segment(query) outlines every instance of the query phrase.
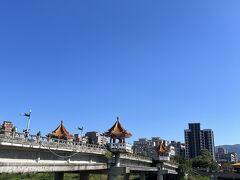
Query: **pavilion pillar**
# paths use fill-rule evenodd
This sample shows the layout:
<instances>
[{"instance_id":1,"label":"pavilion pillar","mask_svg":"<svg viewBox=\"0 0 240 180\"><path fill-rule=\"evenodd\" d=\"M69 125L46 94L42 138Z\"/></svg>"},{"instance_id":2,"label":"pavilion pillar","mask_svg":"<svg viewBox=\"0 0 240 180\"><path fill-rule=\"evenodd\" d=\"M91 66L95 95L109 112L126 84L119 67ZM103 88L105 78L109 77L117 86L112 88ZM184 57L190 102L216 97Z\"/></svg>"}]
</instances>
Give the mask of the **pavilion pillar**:
<instances>
[{"instance_id":1,"label":"pavilion pillar","mask_svg":"<svg viewBox=\"0 0 240 180\"><path fill-rule=\"evenodd\" d=\"M115 165L116 167L120 167L120 153L115 153Z\"/></svg>"},{"instance_id":2,"label":"pavilion pillar","mask_svg":"<svg viewBox=\"0 0 240 180\"><path fill-rule=\"evenodd\" d=\"M64 180L64 173L62 172L55 172L54 175L54 180Z\"/></svg>"}]
</instances>

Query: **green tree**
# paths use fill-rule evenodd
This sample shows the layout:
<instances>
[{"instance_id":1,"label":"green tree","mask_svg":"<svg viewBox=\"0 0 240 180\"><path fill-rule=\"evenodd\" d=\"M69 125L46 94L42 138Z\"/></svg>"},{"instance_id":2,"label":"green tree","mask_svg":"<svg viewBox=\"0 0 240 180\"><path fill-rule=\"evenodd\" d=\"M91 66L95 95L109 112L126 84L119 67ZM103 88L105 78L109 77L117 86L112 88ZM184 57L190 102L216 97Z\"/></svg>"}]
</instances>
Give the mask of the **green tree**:
<instances>
[{"instance_id":1,"label":"green tree","mask_svg":"<svg viewBox=\"0 0 240 180\"><path fill-rule=\"evenodd\" d=\"M113 155L111 154L113 153L107 150L104 155L107 159L111 159Z\"/></svg>"},{"instance_id":2,"label":"green tree","mask_svg":"<svg viewBox=\"0 0 240 180\"><path fill-rule=\"evenodd\" d=\"M207 168L211 170L216 170L218 166L217 165L216 161L213 160L211 155L207 149L203 149L202 151L201 149L200 155L192 159L192 167L197 168Z\"/></svg>"},{"instance_id":3,"label":"green tree","mask_svg":"<svg viewBox=\"0 0 240 180\"><path fill-rule=\"evenodd\" d=\"M191 164L192 162L188 160L186 160L183 158L179 156L177 156L176 155L175 160L178 164L178 170L177 168L178 174L178 179L184 179L186 175L190 175L192 173L191 170L192 164Z\"/></svg>"}]
</instances>

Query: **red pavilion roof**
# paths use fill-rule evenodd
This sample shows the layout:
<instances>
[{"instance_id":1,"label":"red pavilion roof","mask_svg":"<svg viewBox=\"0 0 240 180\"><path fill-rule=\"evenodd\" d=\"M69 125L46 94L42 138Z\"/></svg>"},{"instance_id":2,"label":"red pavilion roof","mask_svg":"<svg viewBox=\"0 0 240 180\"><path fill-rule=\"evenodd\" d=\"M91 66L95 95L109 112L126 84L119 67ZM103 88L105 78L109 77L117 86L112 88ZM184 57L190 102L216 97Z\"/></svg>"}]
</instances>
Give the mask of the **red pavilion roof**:
<instances>
[{"instance_id":1,"label":"red pavilion roof","mask_svg":"<svg viewBox=\"0 0 240 180\"><path fill-rule=\"evenodd\" d=\"M117 116L117 120L113 126L106 132L103 134L107 137L116 138L128 138L132 136L132 134L123 128L123 127L120 122L118 117Z\"/></svg>"},{"instance_id":2,"label":"red pavilion roof","mask_svg":"<svg viewBox=\"0 0 240 180\"><path fill-rule=\"evenodd\" d=\"M66 129L63 124L63 121L61 121L61 123L54 131L53 130L51 134L49 134L50 137L64 139L72 139L73 137L73 135L69 133Z\"/></svg>"},{"instance_id":3,"label":"red pavilion roof","mask_svg":"<svg viewBox=\"0 0 240 180\"><path fill-rule=\"evenodd\" d=\"M156 151L158 154L159 155L167 155L165 154L169 152L168 148L165 146L165 141L162 141L162 139L156 149Z\"/></svg>"}]
</instances>

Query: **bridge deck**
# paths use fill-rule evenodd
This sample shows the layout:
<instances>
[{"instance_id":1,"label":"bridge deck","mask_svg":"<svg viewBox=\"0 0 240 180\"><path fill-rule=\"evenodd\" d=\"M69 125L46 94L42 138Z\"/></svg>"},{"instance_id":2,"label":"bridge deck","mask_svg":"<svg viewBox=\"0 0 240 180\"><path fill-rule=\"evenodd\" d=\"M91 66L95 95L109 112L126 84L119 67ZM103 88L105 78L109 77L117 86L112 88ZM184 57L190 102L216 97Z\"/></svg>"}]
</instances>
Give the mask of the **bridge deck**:
<instances>
[{"instance_id":1,"label":"bridge deck","mask_svg":"<svg viewBox=\"0 0 240 180\"><path fill-rule=\"evenodd\" d=\"M88 171L108 171L112 162L105 157L107 150L106 146L82 143L78 143L71 141L67 141L56 139L49 139L45 137L38 137L34 136L24 137L25 134L17 133L13 136L5 136L0 133L0 173L15 173L38 172L65 172ZM151 167L152 163L153 163L151 158L137 155L130 153L121 154L120 159L121 163L125 168L129 172L157 172L159 169L156 167ZM174 167L167 164L163 166L165 167L164 172L171 173L175 174Z\"/></svg>"}]
</instances>

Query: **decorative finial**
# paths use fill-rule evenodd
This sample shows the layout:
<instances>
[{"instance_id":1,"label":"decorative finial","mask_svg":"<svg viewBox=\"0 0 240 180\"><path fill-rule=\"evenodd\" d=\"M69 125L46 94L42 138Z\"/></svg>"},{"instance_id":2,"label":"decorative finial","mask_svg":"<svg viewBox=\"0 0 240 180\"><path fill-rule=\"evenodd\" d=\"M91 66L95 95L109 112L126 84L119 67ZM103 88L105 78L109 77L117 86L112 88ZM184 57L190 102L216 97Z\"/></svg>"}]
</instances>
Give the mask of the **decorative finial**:
<instances>
[{"instance_id":1,"label":"decorative finial","mask_svg":"<svg viewBox=\"0 0 240 180\"><path fill-rule=\"evenodd\" d=\"M117 121L119 121L119 117L117 117Z\"/></svg>"}]
</instances>

